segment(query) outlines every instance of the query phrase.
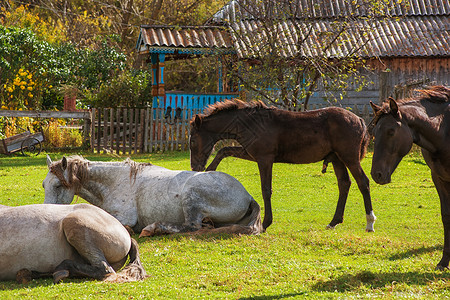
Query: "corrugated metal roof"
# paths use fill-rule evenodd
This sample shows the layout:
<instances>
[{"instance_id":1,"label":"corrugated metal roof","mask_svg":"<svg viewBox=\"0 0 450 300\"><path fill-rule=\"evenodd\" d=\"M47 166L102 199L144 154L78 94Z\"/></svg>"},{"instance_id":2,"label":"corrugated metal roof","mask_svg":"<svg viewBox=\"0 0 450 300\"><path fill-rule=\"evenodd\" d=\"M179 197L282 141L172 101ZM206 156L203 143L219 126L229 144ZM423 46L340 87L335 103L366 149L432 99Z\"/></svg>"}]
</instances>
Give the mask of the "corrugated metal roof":
<instances>
[{"instance_id":1,"label":"corrugated metal roof","mask_svg":"<svg viewBox=\"0 0 450 300\"><path fill-rule=\"evenodd\" d=\"M347 17L365 17L373 15L374 13L390 16L425 16L450 15L450 0L389 0L383 8L376 11L368 5L369 1L365 0L297 0L283 2L279 0L265 0L261 1L249 0L231 0L208 20L205 24L227 24L246 19L257 19L262 12L266 17L269 13L272 17L285 18L301 18L316 19Z\"/></svg>"},{"instance_id":2,"label":"corrugated metal roof","mask_svg":"<svg viewBox=\"0 0 450 300\"><path fill-rule=\"evenodd\" d=\"M138 52L143 53L153 52L160 53L183 53L187 54L210 53L212 49L225 52L236 52L240 58L257 57L269 52L286 57L296 57L323 56L331 58L350 55L354 49L360 48L358 54L365 57L450 56L450 0L403 0L401 5L392 5L388 14L398 17L378 18L365 18L368 10L362 4L368 0L297 0L291 8L298 15L302 12L307 11L302 18L275 18L270 31L266 31L269 23L263 24L261 19L242 16L240 3L253 3L257 0L232 0L209 20L229 27L207 26L188 26L184 27L156 26L142 26L137 46ZM282 0L263 0L257 8L266 15L276 15ZM343 35L325 50L322 49L343 25L348 26ZM268 45L268 34L275 38L277 47L271 51ZM235 21L228 22L228 18Z\"/></svg>"},{"instance_id":3,"label":"corrugated metal roof","mask_svg":"<svg viewBox=\"0 0 450 300\"><path fill-rule=\"evenodd\" d=\"M287 57L320 55L332 58L348 55L355 49L362 46L358 54L367 57L450 56L450 0L403 0L399 5L398 0L389 0L382 13L376 12L384 18L372 18L374 12L368 9L367 0L297 0L293 1L267 0L260 1L252 0L233 0L229 2L210 19L206 24L219 24L230 26L233 39L239 57L257 57L269 43L267 35L271 34L277 37L277 50L280 55ZM345 24L349 25L343 36L336 41L330 48L325 51L321 50L327 43L327 37L333 37L332 33ZM268 22L262 23L264 19L274 19L273 25ZM267 27L273 28L268 32ZM290 3L289 7L284 3Z\"/></svg>"},{"instance_id":4,"label":"corrugated metal roof","mask_svg":"<svg viewBox=\"0 0 450 300\"><path fill-rule=\"evenodd\" d=\"M267 42L269 33L268 29L260 30L263 26L259 20L245 20L232 24L232 30L235 46L239 57L257 57L273 51L279 51L279 55L286 57L297 57L323 56L331 58L347 56L360 47L358 54L364 57L395 57L418 56L450 56L450 17L441 18L436 16L422 16L419 21L417 17L407 17L396 19L381 20L375 23L360 19L347 23L344 33L325 50L322 49L336 36L332 33L339 31L344 23L334 20L317 20L313 22L304 22L297 20L280 21L269 34L277 37L275 50L268 47L271 43Z\"/></svg>"},{"instance_id":5,"label":"corrugated metal roof","mask_svg":"<svg viewBox=\"0 0 450 300\"><path fill-rule=\"evenodd\" d=\"M141 30L136 47L140 53L157 52L166 52L173 53L173 51L180 51L186 53L193 53L205 51L211 51L214 49L218 51L230 51L233 47L230 33L224 27L210 26L162 26L158 25L152 26L142 25Z\"/></svg>"}]
</instances>

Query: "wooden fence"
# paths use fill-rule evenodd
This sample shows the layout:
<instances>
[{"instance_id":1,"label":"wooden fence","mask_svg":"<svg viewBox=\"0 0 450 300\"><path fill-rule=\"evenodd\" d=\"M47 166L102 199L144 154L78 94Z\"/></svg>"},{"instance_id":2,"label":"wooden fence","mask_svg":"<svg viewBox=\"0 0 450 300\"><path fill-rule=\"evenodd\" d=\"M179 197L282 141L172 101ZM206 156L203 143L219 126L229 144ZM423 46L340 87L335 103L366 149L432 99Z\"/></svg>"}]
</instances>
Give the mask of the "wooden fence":
<instances>
[{"instance_id":1,"label":"wooden fence","mask_svg":"<svg viewBox=\"0 0 450 300\"><path fill-rule=\"evenodd\" d=\"M100 153L124 153L122 154L150 153L154 151L167 151L180 150L184 151L188 149L189 135L189 121L195 114L200 112L200 110L193 110L183 109L179 111L172 111L168 113L162 108L109 108L105 109L92 109L91 148L92 151Z\"/></svg>"},{"instance_id":2,"label":"wooden fence","mask_svg":"<svg viewBox=\"0 0 450 300\"><path fill-rule=\"evenodd\" d=\"M189 122L195 114L200 113L200 109L179 109L168 112L161 108L107 108L103 109L92 109L91 131L91 138L90 142L92 151L100 153L132 154L143 153L150 153L156 151L171 151L178 150L185 151L189 149L189 137L190 127ZM359 105L351 108L354 113L364 118L367 125L371 118L371 108L367 105ZM311 105L309 109L318 109L327 105Z\"/></svg>"}]
</instances>

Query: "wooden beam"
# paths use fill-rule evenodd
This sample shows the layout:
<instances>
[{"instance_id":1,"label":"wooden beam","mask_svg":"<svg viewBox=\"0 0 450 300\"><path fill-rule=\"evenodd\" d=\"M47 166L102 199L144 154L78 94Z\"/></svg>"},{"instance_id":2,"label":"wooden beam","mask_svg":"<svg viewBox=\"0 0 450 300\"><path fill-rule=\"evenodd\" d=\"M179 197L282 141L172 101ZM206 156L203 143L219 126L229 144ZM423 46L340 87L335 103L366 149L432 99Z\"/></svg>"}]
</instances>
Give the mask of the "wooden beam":
<instances>
[{"instance_id":1,"label":"wooden beam","mask_svg":"<svg viewBox=\"0 0 450 300\"><path fill-rule=\"evenodd\" d=\"M91 119L91 111L77 111L73 112L63 111L29 111L7 110L0 110L0 116L9 117L21 117L44 118L60 118L83 119Z\"/></svg>"}]
</instances>

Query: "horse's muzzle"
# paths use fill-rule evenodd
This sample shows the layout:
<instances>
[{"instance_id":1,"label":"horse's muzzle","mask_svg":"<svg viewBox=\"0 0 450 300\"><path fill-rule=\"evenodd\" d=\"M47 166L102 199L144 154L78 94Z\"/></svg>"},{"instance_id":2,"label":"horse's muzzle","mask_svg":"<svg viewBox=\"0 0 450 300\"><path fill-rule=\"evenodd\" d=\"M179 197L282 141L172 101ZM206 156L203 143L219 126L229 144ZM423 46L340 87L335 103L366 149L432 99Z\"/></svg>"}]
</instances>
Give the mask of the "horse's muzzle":
<instances>
[{"instance_id":1,"label":"horse's muzzle","mask_svg":"<svg viewBox=\"0 0 450 300\"><path fill-rule=\"evenodd\" d=\"M371 174L373 180L378 184L382 185L387 184L391 182L391 177L389 173L384 173L380 171L372 171Z\"/></svg>"}]
</instances>

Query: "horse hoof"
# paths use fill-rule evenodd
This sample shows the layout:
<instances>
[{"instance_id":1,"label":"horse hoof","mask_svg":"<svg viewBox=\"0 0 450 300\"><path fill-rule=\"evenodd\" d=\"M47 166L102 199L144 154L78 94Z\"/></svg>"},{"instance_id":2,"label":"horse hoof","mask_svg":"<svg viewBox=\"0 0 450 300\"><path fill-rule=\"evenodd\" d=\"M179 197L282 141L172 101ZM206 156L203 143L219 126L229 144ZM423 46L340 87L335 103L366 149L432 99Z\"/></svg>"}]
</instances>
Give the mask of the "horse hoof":
<instances>
[{"instance_id":1,"label":"horse hoof","mask_svg":"<svg viewBox=\"0 0 450 300\"><path fill-rule=\"evenodd\" d=\"M60 270L53 273L53 281L55 284L58 283L64 279L69 277L69 273L70 274L68 270Z\"/></svg>"},{"instance_id":2,"label":"horse hoof","mask_svg":"<svg viewBox=\"0 0 450 300\"><path fill-rule=\"evenodd\" d=\"M158 224L154 223L147 226L143 229L142 230L139 236L140 238L143 237L150 237L155 235L156 233L157 225Z\"/></svg>"},{"instance_id":3,"label":"horse hoof","mask_svg":"<svg viewBox=\"0 0 450 300\"><path fill-rule=\"evenodd\" d=\"M373 229L366 229L366 232L375 232L375 230Z\"/></svg>"},{"instance_id":4,"label":"horse hoof","mask_svg":"<svg viewBox=\"0 0 450 300\"><path fill-rule=\"evenodd\" d=\"M16 274L16 282L19 284L26 284L32 280L32 273L30 270L26 269L20 269Z\"/></svg>"},{"instance_id":5,"label":"horse hoof","mask_svg":"<svg viewBox=\"0 0 450 300\"><path fill-rule=\"evenodd\" d=\"M334 228L336 227L329 224L326 226L326 229L332 230L336 229Z\"/></svg>"}]
</instances>

